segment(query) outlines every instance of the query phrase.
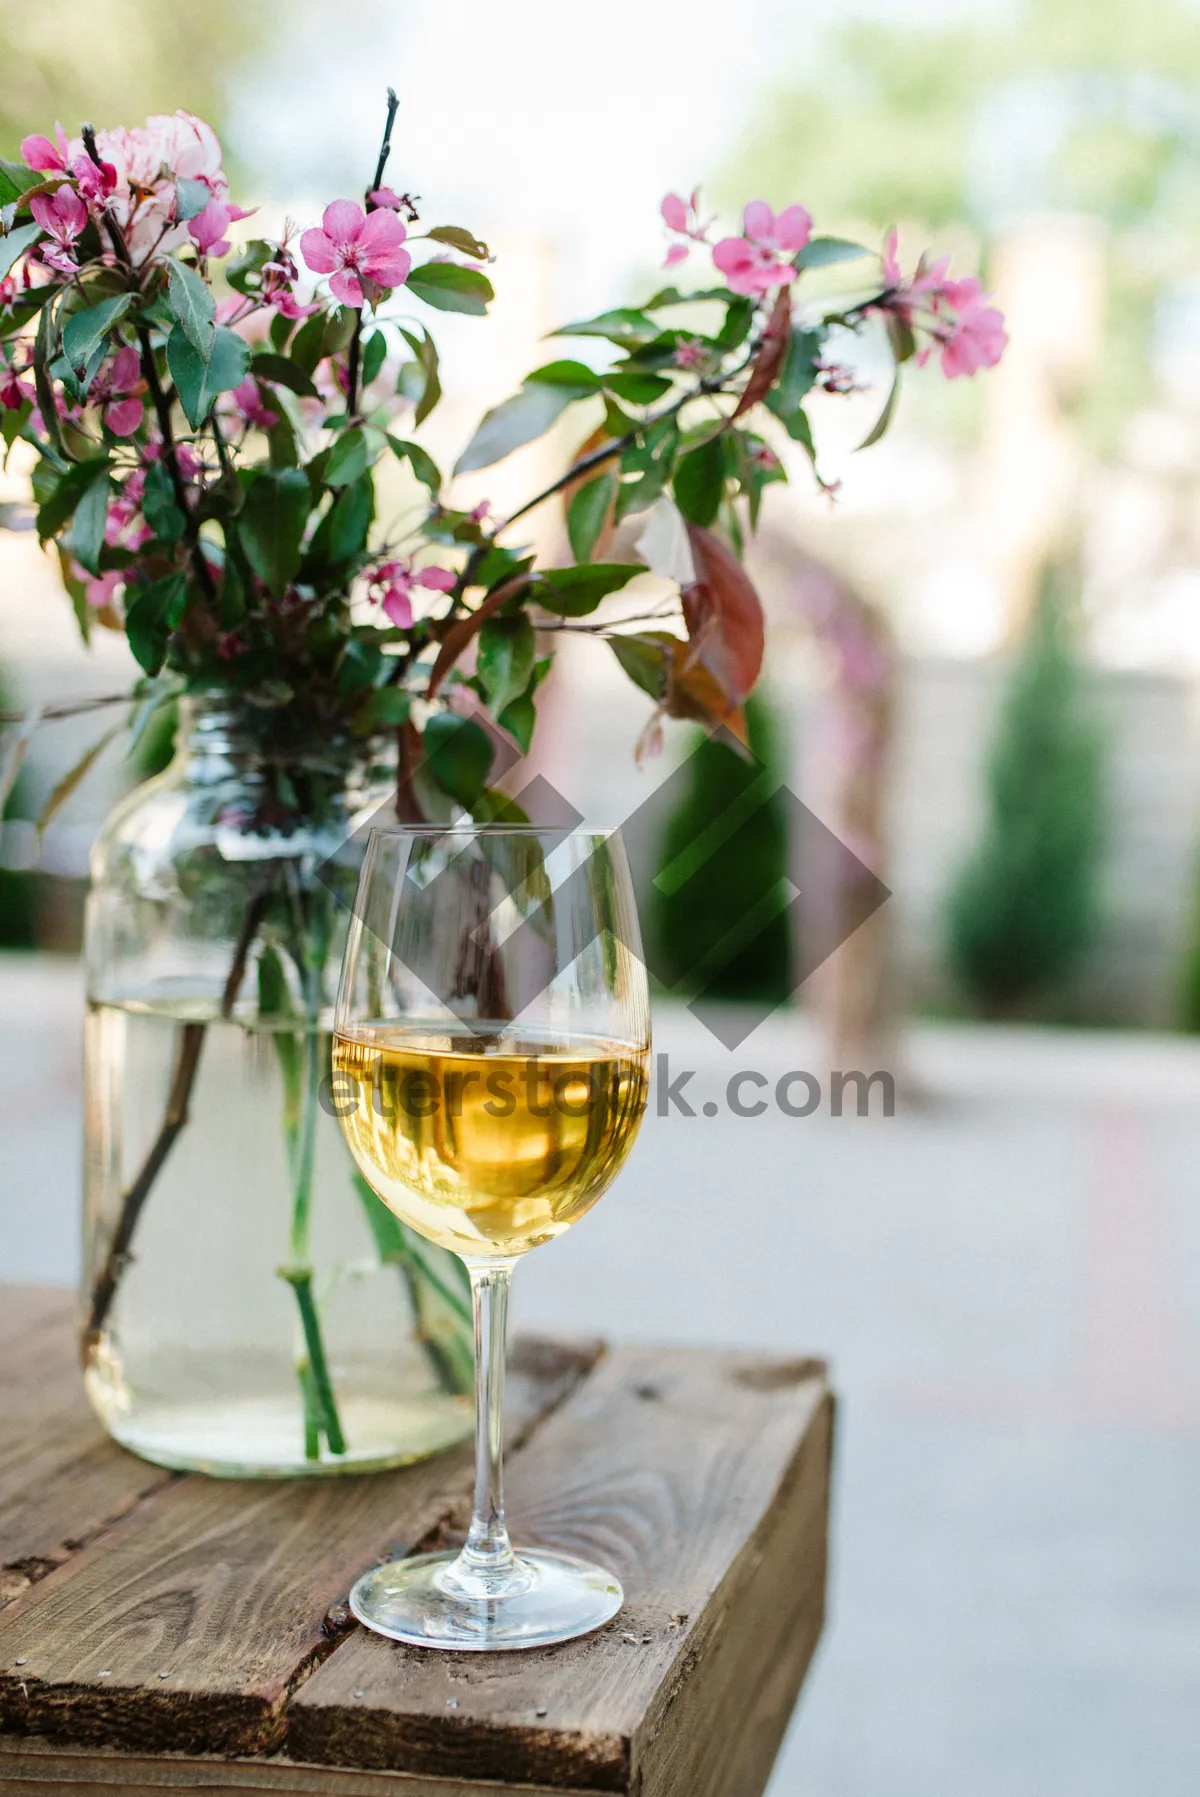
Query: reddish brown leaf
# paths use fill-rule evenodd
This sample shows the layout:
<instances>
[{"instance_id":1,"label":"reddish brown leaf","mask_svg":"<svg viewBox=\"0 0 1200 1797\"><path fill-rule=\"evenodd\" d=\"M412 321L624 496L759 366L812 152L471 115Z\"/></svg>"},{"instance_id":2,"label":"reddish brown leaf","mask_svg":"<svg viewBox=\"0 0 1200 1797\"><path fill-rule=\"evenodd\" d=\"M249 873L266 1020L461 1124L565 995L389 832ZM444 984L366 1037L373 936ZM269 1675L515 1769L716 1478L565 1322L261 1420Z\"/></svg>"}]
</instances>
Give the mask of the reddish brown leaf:
<instances>
[{"instance_id":1,"label":"reddish brown leaf","mask_svg":"<svg viewBox=\"0 0 1200 1797\"><path fill-rule=\"evenodd\" d=\"M434 697L442 681L481 628L483 623L517 593L530 584L531 574L525 573L511 577L489 593L477 610L453 624L443 640L432 670L426 695L430 700Z\"/></svg>"},{"instance_id":2,"label":"reddish brown leaf","mask_svg":"<svg viewBox=\"0 0 1200 1797\"><path fill-rule=\"evenodd\" d=\"M764 617L758 595L736 556L717 536L692 522L687 526L697 580L682 590L681 599L695 663L705 668L722 690L730 707L739 707L753 689L760 673L764 651Z\"/></svg>"},{"instance_id":3,"label":"reddish brown leaf","mask_svg":"<svg viewBox=\"0 0 1200 1797\"><path fill-rule=\"evenodd\" d=\"M742 707L731 702L719 683L701 662L689 659L689 645L680 643L671 658L663 708L672 717L691 719L709 726L723 724L744 746L748 740Z\"/></svg>"},{"instance_id":4,"label":"reddish brown leaf","mask_svg":"<svg viewBox=\"0 0 1200 1797\"><path fill-rule=\"evenodd\" d=\"M732 416L735 420L762 400L772 388L782 369L789 345L791 312L790 294L787 287L781 287L774 306L746 387Z\"/></svg>"}]
</instances>

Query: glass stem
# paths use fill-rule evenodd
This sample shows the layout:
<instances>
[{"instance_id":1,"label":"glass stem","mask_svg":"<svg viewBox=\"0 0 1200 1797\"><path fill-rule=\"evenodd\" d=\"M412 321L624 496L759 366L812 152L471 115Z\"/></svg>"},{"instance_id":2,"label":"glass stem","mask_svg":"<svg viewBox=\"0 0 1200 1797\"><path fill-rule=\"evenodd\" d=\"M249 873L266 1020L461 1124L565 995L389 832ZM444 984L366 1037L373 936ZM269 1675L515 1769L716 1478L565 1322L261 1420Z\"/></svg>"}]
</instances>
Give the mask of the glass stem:
<instances>
[{"instance_id":1,"label":"glass stem","mask_svg":"<svg viewBox=\"0 0 1200 1797\"><path fill-rule=\"evenodd\" d=\"M508 1299L514 1260L490 1260L468 1265L473 1299L476 1360L476 1464L473 1514L467 1540L458 1557L442 1574L442 1585L456 1596L481 1600L513 1595L528 1588L530 1579L513 1552L506 1525L503 1489L503 1417Z\"/></svg>"}]
</instances>

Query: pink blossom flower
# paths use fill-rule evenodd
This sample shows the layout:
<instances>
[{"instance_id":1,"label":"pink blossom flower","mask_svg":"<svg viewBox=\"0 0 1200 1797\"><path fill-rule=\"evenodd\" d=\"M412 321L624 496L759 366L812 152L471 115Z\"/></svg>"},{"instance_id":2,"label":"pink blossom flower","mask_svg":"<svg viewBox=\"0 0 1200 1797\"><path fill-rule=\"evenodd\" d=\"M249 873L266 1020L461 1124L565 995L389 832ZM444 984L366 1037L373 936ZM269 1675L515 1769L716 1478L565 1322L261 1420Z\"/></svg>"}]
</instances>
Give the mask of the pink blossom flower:
<instances>
[{"instance_id":1,"label":"pink blossom flower","mask_svg":"<svg viewBox=\"0 0 1200 1797\"><path fill-rule=\"evenodd\" d=\"M42 134L29 135L20 141L20 153L23 161L30 168L37 171L56 171L65 172L68 166L69 146L61 123L56 123L55 131L57 144Z\"/></svg>"},{"instance_id":2,"label":"pink blossom flower","mask_svg":"<svg viewBox=\"0 0 1200 1797\"><path fill-rule=\"evenodd\" d=\"M943 338L940 358L943 374L948 378L974 375L980 368L994 366L1001 358L1008 342L1002 311L985 303L987 295L978 293L958 304L956 320ZM947 284L951 286L966 286L964 282Z\"/></svg>"},{"instance_id":3,"label":"pink blossom flower","mask_svg":"<svg viewBox=\"0 0 1200 1797\"><path fill-rule=\"evenodd\" d=\"M401 198L391 188L385 186L372 190L366 197L373 207L400 211L402 204Z\"/></svg>"},{"instance_id":4,"label":"pink blossom flower","mask_svg":"<svg viewBox=\"0 0 1200 1797\"><path fill-rule=\"evenodd\" d=\"M86 207L71 186L64 184L52 194L36 194L31 203L31 211L35 220L51 238L51 244L41 246L40 253L43 261L60 273L73 272L77 265L74 250L75 242L87 223Z\"/></svg>"},{"instance_id":5,"label":"pink blossom flower","mask_svg":"<svg viewBox=\"0 0 1200 1797\"><path fill-rule=\"evenodd\" d=\"M102 208L118 185L118 173L113 163L103 160L97 165L89 155L81 153L73 158L70 166L72 175L82 197L95 210Z\"/></svg>"},{"instance_id":6,"label":"pink blossom flower","mask_svg":"<svg viewBox=\"0 0 1200 1797\"><path fill-rule=\"evenodd\" d=\"M699 189L695 189L687 201L675 193L669 193L662 202L660 210L663 219L668 228L689 241L672 244L668 250L664 266L673 268L688 258L691 242L703 243L707 241L707 226L701 226L698 217Z\"/></svg>"},{"instance_id":7,"label":"pink blossom flower","mask_svg":"<svg viewBox=\"0 0 1200 1797\"><path fill-rule=\"evenodd\" d=\"M489 514L491 507L491 501L483 500L472 509L468 515L469 523L482 524Z\"/></svg>"},{"instance_id":8,"label":"pink blossom flower","mask_svg":"<svg viewBox=\"0 0 1200 1797\"><path fill-rule=\"evenodd\" d=\"M99 370L88 392L88 403L101 406L104 425L117 436L129 436L138 429L145 409L140 395L145 390L137 351L128 345L118 350L110 363Z\"/></svg>"},{"instance_id":9,"label":"pink blossom flower","mask_svg":"<svg viewBox=\"0 0 1200 1797\"><path fill-rule=\"evenodd\" d=\"M370 584L370 595L397 628L404 630L411 629L414 621L410 593L415 586L446 593L452 591L456 583L456 575L450 570L432 565L414 571L409 563L391 560L378 568Z\"/></svg>"},{"instance_id":10,"label":"pink blossom flower","mask_svg":"<svg viewBox=\"0 0 1200 1797\"><path fill-rule=\"evenodd\" d=\"M732 292L747 295L764 293L795 280L797 272L791 261L781 259L793 257L807 245L811 231L811 217L803 206L793 204L776 215L765 201L757 200L746 205L743 216L743 237L723 239L713 250L714 263L724 275Z\"/></svg>"},{"instance_id":11,"label":"pink blossom flower","mask_svg":"<svg viewBox=\"0 0 1200 1797\"><path fill-rule=\"evenodd\" d=\"M884 250L881 258L883 283L886 288L897 288L901 286L903 278L898 261L898 233L896 228L892 227L886 236Z\"/></svg>"},{"instance_id":12,"label":"pink blossom flower","mask_svg":"<svg viewBox=\"0 0 1200 1797\"><path fill-rule=\"evenodd\" d=\"M704 367L710 359L711 351L700 339L684 337L680 339L672 357L672 366L687 371L694 370Z\"/></svg>"},{"instance_id":13,"label":"pink blossom flower","mask_svg":"<svg viewBox=\"0 0 1200 1797\"><path fill-rule=\"evenodd\" d=\"M238 412L247 425L266 431L278 423L278 414L270 410L263 401L261 390L253 376L248 376L230 394Z\"/></svg>"},{"instance_id":14,"label":"pink blossom flower","mask_svg":"<svg viewBox=\"0 0 1200 1797\"><path fill-rule=\"evenodd\" d=\"M224 234L231 223L249 217L252 213L223 201L210 199L200 213L188 221L188 231L201 256L224 257L231 247Z\"/></svg>"},{"instance_id":15,"label":"pink blossom flower","mask_svg":"<svg viewBox=\"0 0 1200 1797\"><path fill-rule=\"evenodd\" d=\"M338 200L326 207L321 227L304 231L300 246L307 266L315 272L331 275L330 288L336 298L355 308L365 303L361 277L381 288L392 288L405 282L411 266L411 256L402 246L406 235L405 226L395 213L380 208L367 214L354 201Z\"/></svg>"},{"instance_id":16,"label":"pink blossom flower","mask_svg":"<svg viewBox=\"0 0 1200 1797\"><path fill-rule=\"evenodd\" d=\"M291 288L298 277L298 271L289 247L288 233L292 227L285 225L285 234L278 246L274 258L264 264L261 272L262 282L260 297L264 304L273 308L286 318L295 320L309 316L318 309L315 303L304 305L297 300Z\"/></svg>"},{"instance_id":17,"label":"pink blossom flower","mask_svg":"<svg viewBox=\"0 0 1200 1797\"><path fill-rule=\"evenodd\" d=\"M904 280L897 257L897 236L894 228L887 237L881 266L886 289L868 310L897 316L916 336L925 338L916 359L923 364L938 349L943 373L949 379L975 374L981 368L995 365L1001 358L1008 341L1002 312L992 304L976 276L948 279L949 257L928 265L922 256L912 279Z\"/></svg>"},{"instance_id":18,"label":"pink blossom flower","mask_svg":"<svg viewBox=\"0 0 1200 1797\"><path fill-rule=\"evenodd\" d=\"M33 384L21 381L15 368L0 365L0 407L7 410L19 410L27 399L32 401L34 397Z\"/></svg>"},{"instance_id":19,"label":"pink blossom flower","mask_svg":"<svg viewBox=\"0 0 1200 1797\"><path fill-rule=\"evenodd\" d=\"M97 610L114 605L117 594L125 584L124 574L118 569L94 576L73 561L71 565L74 577L84 583L86 603Z\"/></svg>"},{"instance_id":20,"label":"pink blossom flower","mask_svg":"<svg viewBox=\"0 0 1200 1797\"><path fill-rule=\"evenodd\" d=\"M109 212L122 230L135 265L140 265L150 254L174 251L189 241L188 223L176 219L176 181L181 178L203 182L215 200L224 200L227 192L220 143L210 125L189 112L181 111L171 115L154 115L141 127L96 132L98 154L115 169L116 180L107 202ZM67 147L72 158L84 149L80 138Z\"/></svg>"}]
</instances>

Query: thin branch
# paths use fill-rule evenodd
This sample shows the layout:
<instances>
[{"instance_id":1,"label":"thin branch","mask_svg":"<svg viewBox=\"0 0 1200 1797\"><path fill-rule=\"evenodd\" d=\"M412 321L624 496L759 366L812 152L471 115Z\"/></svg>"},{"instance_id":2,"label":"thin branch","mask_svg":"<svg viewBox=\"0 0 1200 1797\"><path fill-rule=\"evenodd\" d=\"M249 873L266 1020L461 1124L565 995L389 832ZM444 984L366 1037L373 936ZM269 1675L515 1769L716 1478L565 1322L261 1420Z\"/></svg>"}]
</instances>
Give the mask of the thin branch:
<instances>
[{"instance_id":1,"label":"thin branch","mask_svg":"<svg viewBox=\"0 0 1200 1797\"><path fill-rule=\"evenodd\" d=\"M85 1364L95 1350L127 1263L139 1214L178 1136L188 1121L188 1110L207 1027L196 1021L179 1026L177 1059L163 1122L137 1177L123 1197L119 1219L103 1265L93 1285L82 1345Z\"/></svg>"},{"instance_id":2,"label":"thin branch","mask_svg":"<svg viewBox=\"0 0 1200 1797\"><path fill-rule=\"evenodd\" d=\"M121 693L92 697L83 697L43 705L39 711L39 723L72 717L96 709L116 704L126 704L135 702L137 695L133 693ZM29 714L25 711L0 710L0 726L21 724Z\"/></svg>"},{"instance_id":3,"label":"thin branch","mask_svg":"<svg viewBox=\"0 0 1200 1797\"><path fill-rule=\"evenodd\" d=\"M494 532L496 536L577 479L621 454L648 430L674 416L695 399L727 391L727 383L734 380L753 363L759 346L756 341L747 355L734 369L716 379L710 378L704 380L657 413L647 415L635 428L604 444L577 461L560 477L512 513Z\"/></svg>"},{"instance_id":4,"label":"thin branch","mask_svg":"<svg viewBox=\"0 0 1200 1797\"><path fill-rule=\"evenodd\" d=\"M361 345L363 322L363 310L361 306L357 309L357 315L349 347L347 366L347 416L353 418L357 409L359 376L361 361ZM377 209L369 195L380 187L391 147L391 134L399 103L395 92L390 86L387 91L387 116L373 183L364 199L367 212Z\"/></svg>"}]
</instances>

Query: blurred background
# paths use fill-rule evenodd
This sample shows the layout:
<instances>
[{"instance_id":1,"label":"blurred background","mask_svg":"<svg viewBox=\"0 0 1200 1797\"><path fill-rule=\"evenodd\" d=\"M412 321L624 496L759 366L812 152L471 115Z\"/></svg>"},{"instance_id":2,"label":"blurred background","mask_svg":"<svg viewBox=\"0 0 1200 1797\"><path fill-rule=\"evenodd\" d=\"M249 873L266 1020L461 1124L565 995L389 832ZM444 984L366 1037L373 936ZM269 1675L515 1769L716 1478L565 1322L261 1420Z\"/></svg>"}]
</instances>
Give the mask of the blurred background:
<instances>
[{"instance_id":1,"label":"blurred background","mask_svg":"<svg viewBox=\"0 0 1200 1797\"><path fill-rule=\"evenodd\" d=\"M765 0L613 0L600 16L541 0L409 0L214 0L190 14L142 0L41 0L0 16L0 153L56 119L114 124L187 105L216 124L237 196L269 231L365 184L390 80L402 96L391 181L492 243L499 300L489 321L435 319L447 397L424 436L449 461L481 411L513 390L556 323L644 295L662 266L661 194L694 186L729 219L748 197L807 204L822 228L874 242L895 223L906 268L926 242L985 276L1007 314L1011 346L998 372L968 383L912 372L892 434L867 456L852 454L881 404L869 346L853 350L864 392L813 402L827 500L800 461L770 494L751 561L772 625L752 731L757 752L890 885L893 899L788 1004L796 944L777 918L729 974L726 997L782 1001L733 1059L674 1001L658 1007L658 1047L714 1085L735 1069L891 1068L899 1086L895 1117L649 1118L627 1175L586 1224L522 1270L521 1324L828 1353L843 1406L830 1626L771 1785L771 1797L1145 1797L1193 1797L1199 1783L1200 1197L1200 435L1200 3L1187 0ZM35 739L0 834L0 1277L71 1281L77 1261L79 922L88 846L113 798L143 773L114 745L39 840L32 819L100 727L88 718L48 726ZM677 725L662 761L638 771L632 753L647 707L599 644L572 639L545 692L538 761L591 820L620 819L695 745ZM0 535L0 707L126 689L134 665L110 634L84 652L52 564L29 535ZM646 926L672 941L737 899L714 873L699 899L645 894ZM572 443L553 437L462 488L505 509ZM786 818L765 807L757 851L788 903ZM664 842L665 862L695 834L685 809Z\"/></svg>"}]
</instances>

